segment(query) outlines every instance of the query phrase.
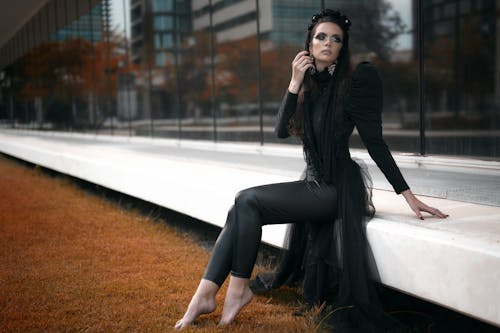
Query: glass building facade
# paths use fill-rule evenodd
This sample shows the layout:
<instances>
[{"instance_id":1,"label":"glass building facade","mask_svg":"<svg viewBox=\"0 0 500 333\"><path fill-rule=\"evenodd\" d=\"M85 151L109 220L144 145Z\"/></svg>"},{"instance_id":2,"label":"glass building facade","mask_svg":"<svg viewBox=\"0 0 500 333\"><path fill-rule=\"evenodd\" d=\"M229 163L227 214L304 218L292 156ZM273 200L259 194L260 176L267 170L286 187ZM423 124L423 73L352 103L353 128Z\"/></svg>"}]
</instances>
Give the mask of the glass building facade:
<instances>
[{"instance_id":1,"label":"glass building facade","mask_svg":"<svg viewBox=\"0 0 500 333\"><path fill-rule=\"evenodd\" d=\"M274 135L274 117L290 80L292 58L304 47L305 32L311 16L323 8L340 9L352 19L351 44L352 63L369 60L378 68L384 83L384 136L392 150L417 155L434 154L500 160L500 0L494 0L239 0L49 0L15 34L0 44L0 126L7 128L68 131L134 136L142 136L220 141L278 142ZM350 146L362 147L361 140L354 134ZM284 141L290 144L299 144L299 139Z\"/></svg>"}]
</instances>

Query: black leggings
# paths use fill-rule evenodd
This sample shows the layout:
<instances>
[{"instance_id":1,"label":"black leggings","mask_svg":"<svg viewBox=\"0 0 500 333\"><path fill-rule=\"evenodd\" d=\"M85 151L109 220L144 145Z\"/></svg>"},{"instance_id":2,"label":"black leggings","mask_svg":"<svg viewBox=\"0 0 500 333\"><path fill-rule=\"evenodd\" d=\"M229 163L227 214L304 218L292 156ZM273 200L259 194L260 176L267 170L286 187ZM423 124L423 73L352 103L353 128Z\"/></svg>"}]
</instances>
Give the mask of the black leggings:
<instances>
[{"instance_id":1,"label":"black leggings","mask_svg":"<svg viewBox=\"0 0 500 333\"><path fill-rule=\"evenodd\" d=\"M229 273L237 277L250 278L257 255L261 239L262 225L293 223L309 221L314 223L331 222L336 215L337 192L334 186L310 181L294 181L260 186L247 189L238 193L233 206L228 213L226 223L217 240L203 278L211 281L221 286Z\"/></svg>"}]
</instances>

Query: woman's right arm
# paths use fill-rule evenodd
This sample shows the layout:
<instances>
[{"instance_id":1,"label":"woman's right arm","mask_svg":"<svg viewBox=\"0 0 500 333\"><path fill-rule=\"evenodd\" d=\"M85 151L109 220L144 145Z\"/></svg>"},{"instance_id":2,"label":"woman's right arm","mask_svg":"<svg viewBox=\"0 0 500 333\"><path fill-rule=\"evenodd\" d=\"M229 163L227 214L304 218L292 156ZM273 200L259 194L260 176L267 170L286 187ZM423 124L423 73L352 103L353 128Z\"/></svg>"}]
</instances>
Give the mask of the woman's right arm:
<instances>
[{"instance_id":1,"label":"woman's right arm","mask_svg":"<svg viewBox=\"0 0 500 333\"><path fill-rule=\"evenodd\" d=\"M286 138L290 136L288 129L289 121L296 109L297 105L298 94L304 78L306 71L313 66L313 61L308 51L302 51L297 54L292 62L292 77L287 91L283 99L278 112L275 129L275 132L278 138Z\"/></svg>"},{"instance_id":2,"label":"woman's right arm","mask_svg":"<svg viewBox=\"0 0 500 333\"><path fill-rule=\"evenodd\" d=\"M279 109L278 114L276 119L275 132L278 138L282 138L282 139L286 138L290 136L289 131L289 121L296 109L298 95L287 91L283 99Z\"/></svg>"}]
</instances>

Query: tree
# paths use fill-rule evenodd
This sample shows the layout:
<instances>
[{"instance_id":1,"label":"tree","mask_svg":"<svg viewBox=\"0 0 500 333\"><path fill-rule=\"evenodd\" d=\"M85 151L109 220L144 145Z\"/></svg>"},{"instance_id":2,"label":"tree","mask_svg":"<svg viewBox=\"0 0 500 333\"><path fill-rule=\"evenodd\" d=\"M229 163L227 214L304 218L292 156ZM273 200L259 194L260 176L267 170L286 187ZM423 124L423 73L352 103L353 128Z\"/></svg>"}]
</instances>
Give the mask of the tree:
<instances>
[{"instance_id":1,"label":"tree","mask_svg":"<svg viewBox=\"0 0 500 333\"><path fill-rule=\"evenodd\" d=\"M355 21L355 28L352 29L350 35L352 41L351 48L351 53L363 53L372 52L384 61L389 61L390 54L395 45L395 40L400 34L404 33L407 28L398 12L394 10L389 2L381 0L354 2L348 4L345 10Z\"/></svg>"},{"instance_id":2,"label":"tree","mask_svg":"<svg viewBox=\"0 0 500 333\"><path fill-rule=\"evenodd\" d=\"M92 93L101 102L107 98L109 98L116 103L117 87L117 79L119 74L133 70L132 66L124 66L125 60L125 54L117 52L120 45L119 36L115 36L108 41L102 40L94 44L87 40L80 38L68 39L61 41L48 41L31 50L22 58L18 62L20 70L19 76L23 78L19 97L24 100L44 99L47 106L47 120L67 126L72 120L78 105L86 102L88 94Z\"/></svg>"}]
</instances>

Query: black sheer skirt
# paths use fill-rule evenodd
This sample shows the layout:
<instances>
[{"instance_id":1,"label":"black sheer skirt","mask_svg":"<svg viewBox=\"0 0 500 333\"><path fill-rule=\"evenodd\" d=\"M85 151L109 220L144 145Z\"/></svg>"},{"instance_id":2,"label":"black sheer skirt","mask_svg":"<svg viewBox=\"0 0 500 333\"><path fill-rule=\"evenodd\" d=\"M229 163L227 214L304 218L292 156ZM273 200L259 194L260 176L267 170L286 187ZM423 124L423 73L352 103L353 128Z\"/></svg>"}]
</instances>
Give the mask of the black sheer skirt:
<instances>
[{"instance_id":1,"label":"black sheer skirt","mask_svg":"<svg viewBox=\"0 0 500 333\"><path fill-rule=\"evenodd\" d=\"M337 332L380 332L405 331L397 321L385 314L377 296L376 284L372 278L377 275L366 236L366 223L375 213L371 198L371 180L365 168L349 158L339 162L341 166L336 170L341 170L337 177L338 202L337 200L338 216L332 223L316 224L310 223L293 223L288 229L285 243L281 255L280 263L276 272L260 274L251 283L252 290L257 293L277 288L283 285L300 285L304 300L310 306L326 304L325 320ZM315 176L310 172L306 172L306 179Z\"/></svg>"}]
</instances>

